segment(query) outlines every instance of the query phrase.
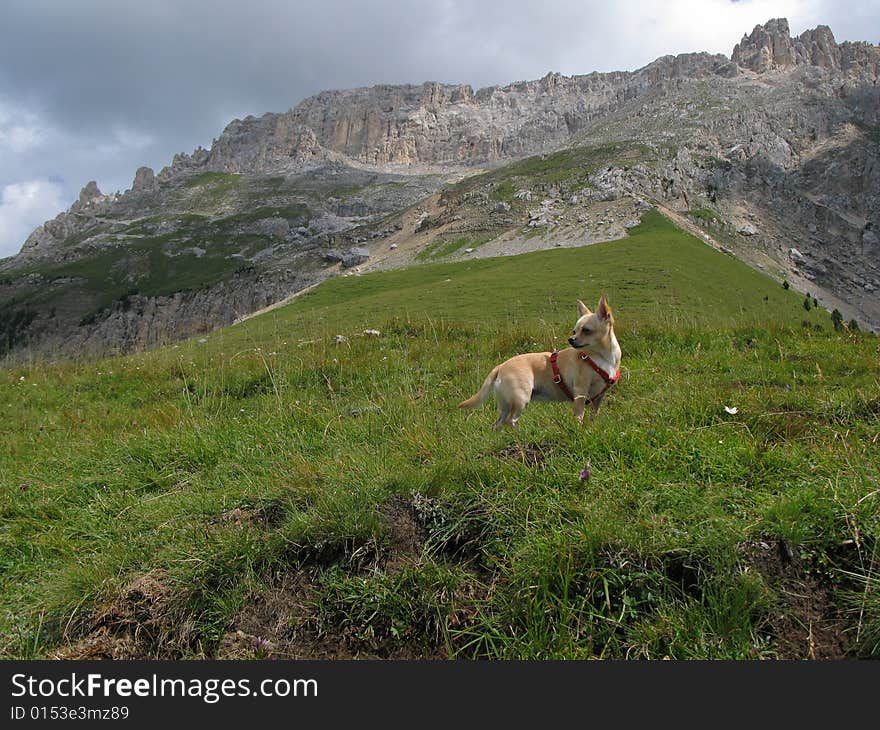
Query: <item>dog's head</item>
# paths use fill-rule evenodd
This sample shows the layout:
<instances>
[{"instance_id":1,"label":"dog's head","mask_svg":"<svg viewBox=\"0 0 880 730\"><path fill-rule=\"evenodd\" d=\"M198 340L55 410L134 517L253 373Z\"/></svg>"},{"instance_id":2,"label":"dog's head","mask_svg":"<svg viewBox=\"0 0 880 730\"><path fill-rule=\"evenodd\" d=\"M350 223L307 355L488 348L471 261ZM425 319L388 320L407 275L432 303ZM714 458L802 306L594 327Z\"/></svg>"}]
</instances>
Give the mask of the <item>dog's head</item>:
<instances>
[{"instance_id":1,"label":"dog's head","mask_svg":"<svg viewBox=\"0 0 880 730\"><path fill-rule=\"evenodd\" d=\"M597 307L596 312L592 312L582 301L577 300L578 319L568 340L570 345L577 349L594 346L604 341L609 335L613 327L614 320L612 311L603 294Z\"/></svg>"}]
</instances>

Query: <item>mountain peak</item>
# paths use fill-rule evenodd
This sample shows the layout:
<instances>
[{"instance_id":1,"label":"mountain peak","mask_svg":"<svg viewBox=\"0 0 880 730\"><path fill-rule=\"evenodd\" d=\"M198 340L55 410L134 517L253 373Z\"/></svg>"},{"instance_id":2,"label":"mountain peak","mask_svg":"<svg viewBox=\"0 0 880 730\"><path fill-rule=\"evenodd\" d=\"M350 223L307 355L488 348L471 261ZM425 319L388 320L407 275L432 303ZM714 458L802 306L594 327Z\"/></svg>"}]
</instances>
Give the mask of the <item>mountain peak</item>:
<instances>
[{"instance_id":1,"label":"mountain peak","mask_svg":"<svg viewBox=\"0 0 880 730\"><path fill-rule=\"evenodd\" d=\"M838 71L876 74L880 60L880 49L867 43L837 43L830 28L824 24L805 31L798 37L791 37L788 19L776 18L754 28L750 35L744 35L741 41L733 48L732 61L742 67L760 73L808 65Z\"/></svg>"}]
</instances>

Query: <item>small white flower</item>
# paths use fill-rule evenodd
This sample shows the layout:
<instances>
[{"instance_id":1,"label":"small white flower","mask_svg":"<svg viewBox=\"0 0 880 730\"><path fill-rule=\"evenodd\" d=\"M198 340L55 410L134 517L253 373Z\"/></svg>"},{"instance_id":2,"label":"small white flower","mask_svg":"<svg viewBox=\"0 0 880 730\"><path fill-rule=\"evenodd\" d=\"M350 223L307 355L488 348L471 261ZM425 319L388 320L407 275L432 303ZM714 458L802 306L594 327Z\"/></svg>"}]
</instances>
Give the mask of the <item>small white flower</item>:
<instances>
[{"instance_id":1,"label":"small white flower","mask_svg":"<svg viewBox=\"0 0 880 730\"><path fill-rule=\"evenodd\" d=\"M737 407L733 407L725 406L724 409L726 413L733 415L737 414L738 410L738 408Z\"/></svg>"},{"instance_id":2,"label":"small white flower","mask_svg":"<svg viewBox=\"0 0 880 730\"><path fill-rule=\"evenodd\" d=\"M25 376L21 376L19 379L20 383L21 382L25 381Z\"/></svg>"}]
</instances>

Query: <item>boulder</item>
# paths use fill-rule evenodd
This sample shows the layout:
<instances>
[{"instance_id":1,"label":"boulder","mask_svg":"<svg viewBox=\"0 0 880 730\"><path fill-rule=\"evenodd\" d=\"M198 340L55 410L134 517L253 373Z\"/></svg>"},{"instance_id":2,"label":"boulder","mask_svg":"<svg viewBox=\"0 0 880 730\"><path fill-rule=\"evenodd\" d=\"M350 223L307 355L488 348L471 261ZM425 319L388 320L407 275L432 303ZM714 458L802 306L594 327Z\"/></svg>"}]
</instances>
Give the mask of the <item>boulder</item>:
<instances>
[{"instance_id":1,"label":"boulder","mask_svg":"<svg viewBox=\"0 0 880 730\"><path fill-rule=\"evenodd\" d=\"M370 258L370 253L368 249L364 247L353 247L342 257L341 261L344 268L351 268L366 262Z\"/></svg>"},{"instance_id":2,"label":"boulder","mask_svg":"<svg viewBox=\"0 0 880 730\"><path fill-rule=\"evenodd\" d=\"M334 263L342 261L344 257L343 253L336 249L330 249L322 254L322 258L326 261Z\"/></svg>"}]
</instances>

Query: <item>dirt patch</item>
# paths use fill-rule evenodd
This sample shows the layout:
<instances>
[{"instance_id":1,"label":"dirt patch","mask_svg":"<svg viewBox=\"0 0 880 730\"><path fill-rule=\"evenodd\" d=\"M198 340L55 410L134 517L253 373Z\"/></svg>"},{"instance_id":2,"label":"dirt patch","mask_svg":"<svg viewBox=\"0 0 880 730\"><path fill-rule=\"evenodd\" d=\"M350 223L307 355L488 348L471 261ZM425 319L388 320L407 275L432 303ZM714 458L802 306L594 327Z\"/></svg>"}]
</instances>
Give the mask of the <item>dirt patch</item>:
<instances>
[{"instance_id":1,"label":"dirt patch","mask_svg":"<svg viewBox=\"0 0 880 730\"><path fill-rule=\"evenodd\" d=\"M172 602L173 593L161 573L154 571L137 577L109 600L97 606L86 619L71 628L70 634L85 636L57 650L49 656L56 659L145 659L174 658L191 651L195 643L195 632L189 621L175 612Z\"/></svg>"},{"instance_id":2,"label":"dirt patch","mask_svg":"<svg viewBox=\"0 0 880 730\"><path fill-rule=\"evenodd\" d=\"M70 642L50 655L56 659L173 659L208 655L220 659L448 659L444 637L446 630L462 629L475 623L478 607L490 591L490 580L469 563L466 569L472 577L455 585L424 578L421 571L425 566L429 528L415 498L395 495L378 505L377 512L383 531L381 537L356 544L350 539L315 544L298 553L295 563L268 578L268 586L250 595L235 614L218 644L205 648L194 623L197 617L188 612L165 574L158 570L137 577L69 629ZM210 524L244 528L251 524L272 525L277 513L264 507L237 507L213 518ZM451 524L440 554L452 560L466 536L470 519L462 526ZM397 606L399 592L412 606L404 610Z\"/></svg>"},{"instance_id":3,"label":"dirt patch","mask_svg":"<svg viewBox=\"0 0 880 730\"><path fill-rule=\"evenodd\" d=\"M451 559L458 553L459 526L445 537L442 551L428 544L430 528L439 509L435 501L419 496L394 495L377 506L378 519L384 529L381 538L347 549L345 558L328 565L313 563L277 576L267 589L250 597L233 619L215 654L220 659L448 659L444 635L465 629L475 623L479 605L485 601L494 585L493 576L481 570L475 561L467 560L466 572L473 577L454 586L424 587L420 571L431 553ZM412 603L406 610L397 605L397 598Z\"/></svg>"},{"instance_id":4,"label":"dirt patch","mask_svg":"<svg viewBox=\"0 0 880 730\"><path fill-rule=\"evenodd\" d=\"M254 507L240 506L226 511L210 519L208 523L214 526L233 526L237 527L256 526L267 528L276 527L284 521L284 510L281 505L273 502Z\"/></svg>"},{"instance_id":5,"label":"dirt patch","mask_svg":"<svg viewBox=\"0 0 880 730\"><path fill-rule=\"evenodd\" d=\"M839 615L834 599L834 587L813 572L797 546L790 546L785 542L768 540L746 543L740 547L744 570L758 572L779 601L778 609L767 615L763 629L771 640L781 659L841 659L850 654L852 648L848 636L844 630L846 625Z\"/></svg>"},{"instance_id":6,"label":"dirt patch","mask_svg":"<svg viewBox=\"0 0 880 730\"><path fill-rule=\"evenodd\" d=\"M504 460L521 463L526 466L538 469L542 469L546 466L546 462L553 452L552 446L545 444L514 444L504 448L497 452L495 455Z\"/></svg>"},{"instance_id":7,"label":"dirt patch","mask_svg":"<svg viewBox=\"0 0 880 730\"><path fill-rule=\"evenodd\" d=\"M48 659L67 660L133 660L154 658L144 651L144 647L140 645L128 635L118 636L112 636L104 626L93 633L73 643L55 650L48 655Z\"/></svg>"},{"instance_id":8,"label":"dirt patch","mask_svg":"<svg viewBox=\"0 0 880 730\"><path fill-rule=\"evenodd\" d=\"M379 510L381 521L387 532L387 544L382 552L383 557L382 566L387 573L394 574L409 566L417 565L421 561L426 538L426 531L412 502L401 495L396 495L380 505Z\"/></svg>"},{"instance_id":9,"label":"dirt patch","mask_svg":"<svg viewBox=\"0 0 880 730\"><path fill-rule=\"evenodd\" d=\"M335 627L330 631L320 617L317 598L320 588L318 575L304 570L284 574L269 589L255 596L235 616L231 626L222 639L215 655L217 659L402 659L444 659L447 655L441 647L429 652L420 647L389 642L373 647L366 647L345 627Z\"/></svg>"},{"instance_id":10,"label":"dirt patch","mask_svg":"<svg viewBox=\"0 0 880 730\"><path fill-rule=\"evenodd\" d=\"M256 595L235 616L231 626L222 639L216 653L217 659L347 659L358 658L358 654L350 650L342 638L323 635L316 629L317 623L314 600L317 583L316 578L306 571L286 573L264 592Z\"/></svg>"}]
</instances>

